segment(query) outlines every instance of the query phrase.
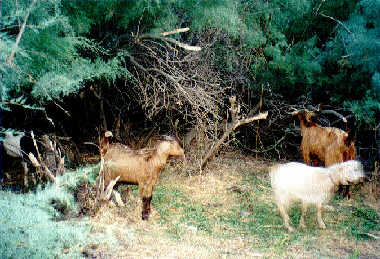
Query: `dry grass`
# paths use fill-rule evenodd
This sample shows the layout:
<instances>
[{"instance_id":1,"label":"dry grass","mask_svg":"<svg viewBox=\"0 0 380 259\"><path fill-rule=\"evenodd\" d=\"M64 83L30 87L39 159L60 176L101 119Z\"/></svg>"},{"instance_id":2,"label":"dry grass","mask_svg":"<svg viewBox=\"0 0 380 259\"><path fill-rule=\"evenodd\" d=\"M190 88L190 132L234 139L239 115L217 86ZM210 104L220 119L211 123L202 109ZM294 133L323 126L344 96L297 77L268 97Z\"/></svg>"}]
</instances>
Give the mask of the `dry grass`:
<instances>
[{"instance_id":1,"label":"dry grass","mask_svg":"<svg viewBox=\"0 0 380 259\"><path fill-rule=\"evenodd\" d=\"M152 215L148 222L141 220L141 201L136 187L128 187L124 194L126 198L126 206L122 208L105 205L90 221L93 228L93 234L99 233L106 234L112 242L105 242L101 247L89 244L82 254L92 258L324 258L380 258L380 240L363 240L347 235L347 228L350 224L351 209L366 203L379 213L378 200L358 201L334 200L330 203L331 209L325 211L324 218L328 230L320 230L313 220L315 210L311 211L312 216L306 218L307 229L290 234L284 228L280 217L272 200L272 193L266 169L270 163L231 153L221 155L210 164L208 171L198 175L189 176L181 175L169 169L164 170L157 187L153 194ZM299 208L293 208L290 213L294 225L298 225L300 213ZM380 236L379 230L370 233Z\"/></svg>"}]
</instances>

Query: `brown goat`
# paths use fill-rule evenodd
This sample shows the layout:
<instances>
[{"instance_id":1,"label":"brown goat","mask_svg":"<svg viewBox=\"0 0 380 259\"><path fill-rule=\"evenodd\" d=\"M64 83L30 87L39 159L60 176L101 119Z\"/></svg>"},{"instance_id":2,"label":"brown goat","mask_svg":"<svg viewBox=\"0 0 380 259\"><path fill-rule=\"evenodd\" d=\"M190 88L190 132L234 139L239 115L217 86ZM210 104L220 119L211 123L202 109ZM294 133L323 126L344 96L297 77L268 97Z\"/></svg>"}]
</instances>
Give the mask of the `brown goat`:
<instances>
[{"instance_id":1,"label":"brown goat","mask_svg":"<svg viewBox=\"0 0 380 259\"><path fill-rule=\"evenodd\" d=\"M312 112L298 112L297 114L300 121L302 138L301 145L301 150L305 163L311 166L312 157L314 156L322 162L327 167L333 164L355 159L356 157L354 142L352 134L350 134L340 129L332 127L323 127L314 122L312 118L316 115Z\"/></svg>"},{"instance_id":2,"label":"brown goat","mask_svg":"<svg viewBox=\"0 0 380 259\"><path fill-rule=\"evenodd\" d=\"M356 157L353 135L346 132L340 129L332 127L323 127L313 121L316 114L313 112L304 111L296 113L300 121L302 138L301 145L301 151L306 164L311 165L314 163L313 158L317 158L321 162L313 165L323 165L328 167L334 164L344 162L350 160L354 160ZM344 196L349 195L347 187L344 191Z\"/></svg>"},{"instance_id":3,"label":"brown goat","mask_svg":"<svg viewBox=\"0 0 380 259\"><path fill-rule=\"evenodd\" d=\"M142 219L147 220L151 211L151 205L152 193L154 189L161 172L170 156L177 157L181 157L185 158L184 151L177 140L172 137L165 136L163 140L157 143L154 149L149 149L133 150L121 144L110 144L107 151L104 156L104 182L106 187L111 180L119 176L120 176L119 181L139 185L139 192L142 198Z\"/></svg>"}]
</instances>

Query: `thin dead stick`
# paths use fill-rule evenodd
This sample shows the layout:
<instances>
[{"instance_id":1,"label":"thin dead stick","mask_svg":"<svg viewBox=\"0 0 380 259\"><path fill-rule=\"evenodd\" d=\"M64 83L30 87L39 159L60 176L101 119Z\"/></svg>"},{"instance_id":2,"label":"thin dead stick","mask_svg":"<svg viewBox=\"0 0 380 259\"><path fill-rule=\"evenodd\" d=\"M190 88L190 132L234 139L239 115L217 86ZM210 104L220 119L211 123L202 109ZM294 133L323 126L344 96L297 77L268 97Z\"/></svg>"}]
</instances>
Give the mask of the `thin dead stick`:
<instances>
[{"instance_id":1,"label":"thin dead stick","mask_svg":"<svg viewBox=\"0 0 380 259\"><path fill-rule=\"evenodd\" d=\"M18 46L25 29L26 23L30 14L31 11L33 7L37 0L33 0L27 11L27 13L21 26L20 30L18 34L12 51L10 55L7 59L7 63L10 64L12 63L14 58L15 52Z\"/></svg>"},{"instance_id":2,"label":"thin dead stick","mask_svg":"<svg viewBox=\"0 0 380 259\"><path fill-rule=\"evenodd\" d=\"M33 131L31 131L31 135L33 142L35 148L38 156L38 160L41 161L42 161L42 159L37 145L34 135Z\"/></svg>"},{"instance_id":3,"label":"thin dead stick","mask_svg":"<svg viewBox=\"0 0 380 259\"><path fill-rule=\"evenodd\" d=\"M56 178L54 176L47 167L46 165L40 163L31 152L30 154L29 152L28 156L33 166L37 168L37 170L41 172L41 171L45 173L52 182L56 182Z\"/></svg>"},{"instance_id":4,"label":"thin dead stick","mask_svg":"<svg viewBox=\"0 0 380 259\"><path fill-rule=\"evenodd\" d=\"M165 37L169 35L185 32L189 31L190 30L187 26L186 28L181 28L174 30L166 32L156 33L145 33L138 36L138 39L149 38L160 38ZM138 34L139 33L135 34L138 35Z\"/></svg>"},{"instance_id":5,"label":"thin dead stick","mask_svg":"<svg viewBox=\"0 0 380 259\"><path fill-rule=\"evenodd\" d=\"M104 201L109 200L112 194L114 185L116 184L120 177L121 176L117 176L114 180L111 180L108 186L107 186L105 191L101 194L100 198Z\"/></svg>"},{"instance_id":6,"label":"thin dead stick","mask_svg":"<svg viewBox=\"0 0 380 259\"><path fill-rule=\"evenodd\" d=\"M173 43L182 48L190 51L198 51L202 50L202 48L198 46L191 46L184 43L182 43L173 39L169 38L165 38L163 39L169 42Z\"/></svg>"},{"instance_id":7,"label":"thin dead stick","mask_svg":"<svg viewBox=\"0 0 380 259\"><path fill-rule=\"evenodd\" d=\"M112 197L113 195L114 199L119 207L124 207L124 202L122 201L120 193L114 190L112 192Z\"/></svg>"},{"instance_id":8,"label":"thin dead stick","mask_svg":"<svg viewBox=\"0 0 380 259\"><path fill-rule=\"evenodd\" d=\"M104 191L104 159L102 155L101 157L99 173L99 177L98 175L96 182L97 180L97 189L96 196L98 201L101 200L101 197Z\"/></svg>"},{"instance_id":9,"label":"thin dead stick","mask_svg":"<svg viewBox=\"0 0 380 259\"><path fill-rule=\"evenodd\" d=\"M257 121L256 136L256 150L258 150L258 143L259 135L260 131L259 133L260 125L260 120ZM259 114L261 111L261 110L263 102L264 85L262 84L261 94L260 98L259 107L258 106L259 110ZM256 153L256 158L258 158L258 153Z\"/></svg>"},{"instance_id":10,"label":"thin dead stick","mask_svg":"<svg viewBox=\"0 0 380 259\"><path fill-rule=\"evenodd\" d=\"M148 38L154 38L163 40L174 44L186 50L193 51L200 51L202 48L198 46L191 46L187 44L183 43L180 42L174 39L166 37L166 36L179 33L186 32L190 30L190 29L186 27L187 28L180 28L172 31L155 34L149 33L143 34L137 38L137 41L140 41L141 39Z\"/></svg>"},{"instance_id":11,"label":"thin dead stick","mask_svg":"<svg viewBox=\"0 0 380 259\"><path fill-rule=\"evenodd\" d=\"M172 31L166 32L162 32L161 35L165 37L166 36L173 34L175 34L189 31L191 29L187 27L185 28L180 28Z\"/></svg>"},{"instance_id":12,"label":"thin dead stick","mask_svg":"<svg viewBox=\"0 0 380 259\"><path fill-rule=\"evenodd\" d=\"M349 33L353 34L348 28L347 26L346 26L340 21L330 16L326 15L322 13L320 13L321 16L331 19L338 23L346 29Z\"/></svg>"}]
</instances>

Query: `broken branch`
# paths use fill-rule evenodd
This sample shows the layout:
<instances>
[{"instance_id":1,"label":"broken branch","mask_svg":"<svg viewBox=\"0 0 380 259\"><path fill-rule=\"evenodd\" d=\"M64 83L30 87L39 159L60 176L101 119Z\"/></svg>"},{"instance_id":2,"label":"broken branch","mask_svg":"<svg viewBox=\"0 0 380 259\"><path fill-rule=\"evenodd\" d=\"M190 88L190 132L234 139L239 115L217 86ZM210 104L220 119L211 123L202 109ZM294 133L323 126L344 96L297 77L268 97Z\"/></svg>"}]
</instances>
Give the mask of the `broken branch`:
<instances>
[{"instance_id":1,"label":"broken branch","mask_svg":"<svg viewBox=\"0 0 380 259\"><path fill-rule=\"evenodd\" d=\"M238 120L234 122L229 123L229 124L226 130L223 135L211 149L207 154L203 160L201 164L201 169L204 169L210 159L214 156L216 152L219 148L221 144L223 144L225 140L231 133L233 131L238 127L242 125L250 123L257 120L266 119L268 112L264 112L266 113L261 113L255 116L248 118Z\"/></svg>"}]
</instances>

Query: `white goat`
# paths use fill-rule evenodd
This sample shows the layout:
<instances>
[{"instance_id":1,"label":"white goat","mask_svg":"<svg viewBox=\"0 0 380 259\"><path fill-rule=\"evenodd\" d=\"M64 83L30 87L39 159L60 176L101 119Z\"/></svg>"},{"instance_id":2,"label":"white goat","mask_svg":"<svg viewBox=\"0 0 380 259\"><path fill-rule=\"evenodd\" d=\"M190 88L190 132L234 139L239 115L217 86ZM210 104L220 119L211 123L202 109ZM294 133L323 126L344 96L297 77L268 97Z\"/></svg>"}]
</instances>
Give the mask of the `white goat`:
<instances>
[{"instance_id":1,"label":"white goat","mask_svg":"<svg viewBox=\"0 0 380 259\"><path fill-rule=\"evenodd\" d=\"M312 167L305 164L294 162L276 165L270 168L269 172L271 177L271 183L273 190L276 203L279 209L285 225L291 233L294 229L290 225L287 210L291 203L298 200L302 201L302 213L300 221L300 227L305 228L304 218L309 204L315 204L317 207L317 218L320 228L325 229L326 227L322 219L322 204L328 201L333 195L339 184L347 185L351 183L357 183L364 178L363 166L360 162L353 160L335 164L327 168L317 167Z\"/></svg>"}]
</instances>

